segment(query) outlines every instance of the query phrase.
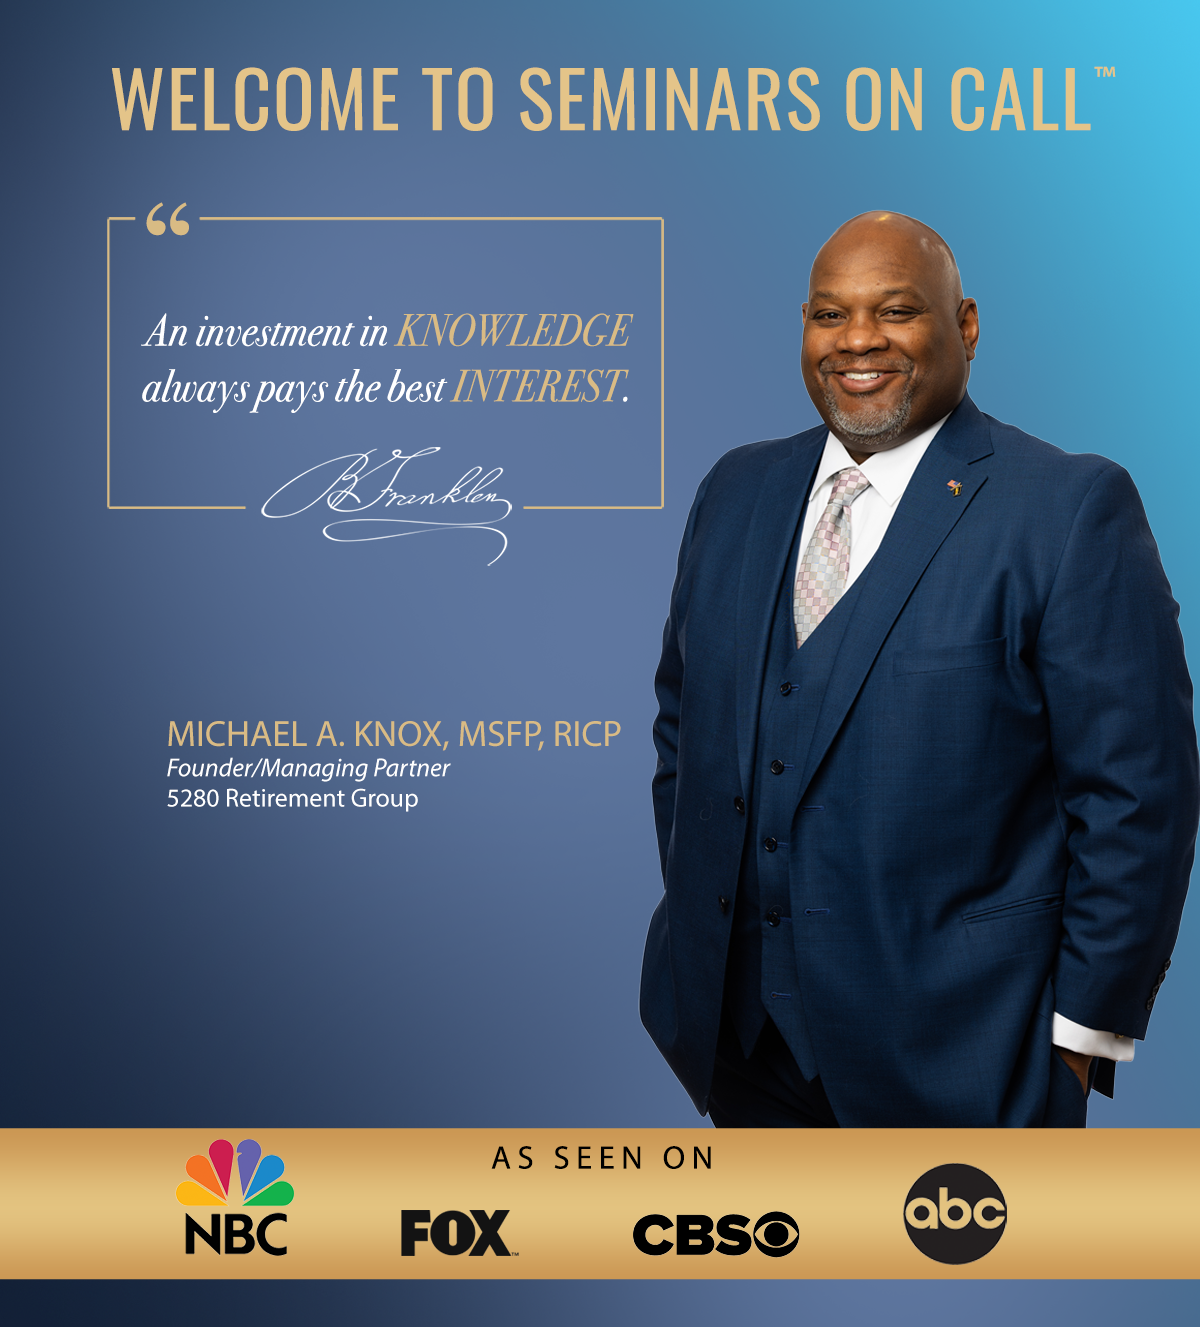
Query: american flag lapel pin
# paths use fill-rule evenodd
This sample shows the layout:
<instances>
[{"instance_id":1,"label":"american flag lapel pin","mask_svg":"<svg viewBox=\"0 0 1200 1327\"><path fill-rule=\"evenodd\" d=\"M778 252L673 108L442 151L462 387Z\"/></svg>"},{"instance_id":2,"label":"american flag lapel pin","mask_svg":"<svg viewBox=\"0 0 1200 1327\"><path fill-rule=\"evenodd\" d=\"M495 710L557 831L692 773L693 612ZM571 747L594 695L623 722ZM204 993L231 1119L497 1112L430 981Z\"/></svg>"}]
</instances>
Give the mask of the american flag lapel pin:
<instances>
[{"instance_id":1,"label":"american flag lapel pin","mask_svg":"<svg viewBox=\"0 0 1200 1327\"><path fill-rule=\"evenodd\" d=\"M961 495L962 482L952 479L947 482L947 485L952 491L955 497Z\"/></svg>"}]
</instances>

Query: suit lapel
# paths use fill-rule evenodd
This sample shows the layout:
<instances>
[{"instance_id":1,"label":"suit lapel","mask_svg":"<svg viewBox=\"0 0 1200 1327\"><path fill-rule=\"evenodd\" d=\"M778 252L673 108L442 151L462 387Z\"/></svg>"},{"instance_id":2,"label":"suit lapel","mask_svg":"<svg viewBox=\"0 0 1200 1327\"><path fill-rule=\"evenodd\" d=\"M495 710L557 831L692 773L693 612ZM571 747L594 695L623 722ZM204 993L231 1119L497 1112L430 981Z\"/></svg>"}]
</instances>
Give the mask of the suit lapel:
<instances>
[{"instance_id":1,"label":"suit lapel","mask_svg":"<svg viewBox=\"0 0 1200 1327\"><path fill-rule=\"evenodd\" d=\"M987 478L985 459L993 452L986 420L967 396L935 437L909 483L859 589L859 595L834 662L804 766L800 787L802 796L838 732L891 628L933 556L962 516ZM951 480L960 486L956 495Z\"/></svg>"},{"instance_id":2,"label":"suit lapel","mask_svg":"<svg viewBox=\"0 0 1200 1327\"><path fill-rule=\"evenodd\" d=\"M742 790L750 790L762 685L778 589L828 432L822 427L797 435L791 454L770 466L765 473L744 543L739 588L735 641L736 709L736 726Z\"/></svg>"}]
</instances>

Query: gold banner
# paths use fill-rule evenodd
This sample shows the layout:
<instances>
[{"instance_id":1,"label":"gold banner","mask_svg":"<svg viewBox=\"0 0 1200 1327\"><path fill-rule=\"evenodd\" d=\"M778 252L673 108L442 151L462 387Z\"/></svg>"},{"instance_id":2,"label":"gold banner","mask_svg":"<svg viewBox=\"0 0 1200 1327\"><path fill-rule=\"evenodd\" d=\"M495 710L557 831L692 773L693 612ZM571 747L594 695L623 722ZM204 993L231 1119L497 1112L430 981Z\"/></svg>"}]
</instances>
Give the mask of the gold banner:
<instances>
[{"instance_id":1,"label":"gold banner","mask_svg":"<svg viewBox=\"0 0 1200 1327\"><path fill-rule=\"evenodd\" d=\"M0 1131L0 1275L9 1278L439 1278L526 1279L1193 1278L1200 1274L1200 1153L1196 1130L1003 1131L999 1130L403 1130L215 1129Z\"/></svg>"}]
</instances>

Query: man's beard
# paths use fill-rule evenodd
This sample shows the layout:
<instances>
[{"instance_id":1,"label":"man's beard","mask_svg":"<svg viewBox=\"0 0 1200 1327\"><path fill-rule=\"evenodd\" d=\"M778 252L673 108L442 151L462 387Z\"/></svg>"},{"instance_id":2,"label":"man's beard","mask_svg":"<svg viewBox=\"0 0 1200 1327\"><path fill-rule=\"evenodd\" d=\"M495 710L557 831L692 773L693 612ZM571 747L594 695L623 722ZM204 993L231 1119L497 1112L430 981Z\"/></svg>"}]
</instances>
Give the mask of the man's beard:
<instances>
[{"instance_id":1,"label":"man's beard","mask_svg":"<svg viewBox=\"0 0 1200 1327\"><path fill-rule=\"evenodd\" d=\"M913 391L913 378L908 374L901 399L892 410L877 406L860 405L852 417L840 408L832 385L823 384L823 393L832 424L837 433L852 442L857 441L871 444L864 450L873 451L882 450L902 434L906 428L910 417Z\"/></svg>"}]
</instances>

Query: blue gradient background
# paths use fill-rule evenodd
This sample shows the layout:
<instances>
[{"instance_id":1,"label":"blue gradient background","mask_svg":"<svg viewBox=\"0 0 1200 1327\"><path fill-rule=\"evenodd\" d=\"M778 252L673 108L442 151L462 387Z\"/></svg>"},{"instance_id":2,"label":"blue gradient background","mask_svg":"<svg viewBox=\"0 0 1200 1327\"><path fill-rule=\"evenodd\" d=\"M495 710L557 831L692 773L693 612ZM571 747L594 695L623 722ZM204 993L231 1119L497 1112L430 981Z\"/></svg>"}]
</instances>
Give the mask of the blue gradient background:
<instances>
[{"instance_id":1,"label":"blue gradient background","mask_svg":"<svg viewBox=\"0 0 1200 1327\"><path fill-rule=\"evenodd\" d=\"M1197 468L1189 406L1194 370L1181 334L1196 300L1191 109L1194 8L1180 4L859 5L450 3L68 4L9 16L6 434L15 479L7 522L9 724L3 1125L188 1126L233 1117L290 1126L694 1125L699 1120L637 1023L636 989L643 930L660 891L648 800L652 674L678 538L695 483L728 447L815 423L797 368L800 304L813 251L845 216L880 205L920 215L950 239L984 326L970 390L981 408L1071 450L1104 452L1128 467L1141 489L1191 640L1200 585L1192 544ZM661 512L513 512L508 554L484 574L478 547L455 538L334 547L299 522L266 523L254 511L271 465L226 455L247 419L214 444L211 501L248 502L249 512L106 512L104 504L104 219L188 200L186 215L630 215L666 217L667 508ZM20 1321L189 1321L219 1310L311 1323L398 1314L436 1322L722 1322L749 1313L849 1321L1056 1320L1071 1313L1107 1324L1178 1311L1197 1300L1193 1284L567 1285L9 1286L2 1293ZM163 730L173 716L331 719L338 729L366 716L433 719L617 718L624 735L603 753L449 752L456 771L405 822L216 811L188 817L163 806ZM170 66L215 66L225 107L238 68L334 67L397 65L396 133L168 133ZM1094 1126L1197 1126L1197 937L1188 915L1148 1041L1090 1116ZM519 72L531 65L659 69L659 130L531 134L520 126ZM1081 133L957 132L945 104L951 73L970 64L985 72L988 116L1002 67L1013 66L1031 127L1031 68L1046 69L1047 117L1062 124L1061 69L1076 67ZM745 130L745 68L816 68L822 125L809 134ZM665 132L663 69L699 66L703 108L718 64L730 68L744 129ZM445 131L430 132L427 66L487 66L496 81L495 122L484 134L460 130L449 95ZM502 451L516 502L546 500L519 471L537 452L498 411L445 445L470 466ZM578 303L624 276L533 247L521 285L530 309L558 289ZM110 68L165 67L157 131L119 131ZM857 64L885 75L884 125L863 135L845 125L842 82ZM311 273L298 265L293 292L370 288L370 255L347 244ZM885 77L924 67L925 129L888 131ZM195 451L161 452L144 436L135 445L179 483L195 476ZM553 460L580 484L601 458L581 443ZM390 274L436 290L435 247Z\"/></svg>"}]
</instances>

